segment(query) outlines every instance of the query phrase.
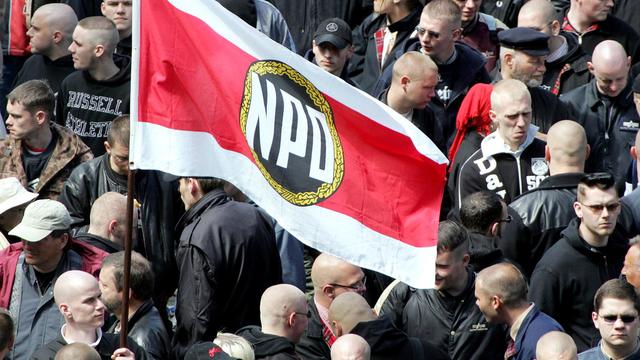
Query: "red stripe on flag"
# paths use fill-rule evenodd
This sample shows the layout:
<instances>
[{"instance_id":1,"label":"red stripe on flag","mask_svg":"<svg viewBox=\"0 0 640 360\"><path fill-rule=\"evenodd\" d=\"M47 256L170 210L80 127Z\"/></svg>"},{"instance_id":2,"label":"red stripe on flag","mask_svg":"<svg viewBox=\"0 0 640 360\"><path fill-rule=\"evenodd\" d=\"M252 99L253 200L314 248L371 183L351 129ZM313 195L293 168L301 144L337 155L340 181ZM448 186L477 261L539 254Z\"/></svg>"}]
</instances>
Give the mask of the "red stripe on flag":
<instances>
[{"instance_id":1,"label":"red stripe on flag","mask_svg":"<svg viewBox=\"0 0 640 360\"><path fill-rule=\"evenodd\" d=\"M139 121L152 123L173 129L211 133L222 148L241 153L254 162L250 149L240 128L239 111L242 100L246 71L256 59L218 34L201 20L176 9L166 1L142 1L140 52L141 64L140 89L150 89L146 94L141 93L139 100ZM424 231L437 229L438 210L444 184L445 165L436 163L418 152L408 137L385 127L324 94L334 113L334 122L344 150L345 170L343 182L335 194L317 205L346 214L378 232L417 247L434 246L437 239ZM172 22L160 22L156 19L172 19Z\"/></svg>"}]
</instances>

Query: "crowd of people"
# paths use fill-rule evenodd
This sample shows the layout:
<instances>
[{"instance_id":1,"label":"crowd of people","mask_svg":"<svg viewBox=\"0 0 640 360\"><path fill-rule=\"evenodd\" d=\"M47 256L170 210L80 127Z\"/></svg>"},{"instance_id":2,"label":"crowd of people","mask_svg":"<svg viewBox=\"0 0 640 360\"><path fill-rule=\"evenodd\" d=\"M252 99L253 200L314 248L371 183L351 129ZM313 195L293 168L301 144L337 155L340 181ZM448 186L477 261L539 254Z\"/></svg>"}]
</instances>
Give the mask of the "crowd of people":
<instances>
[{"instance_id":1,"label":"crowd of people","mask_svg":"<svg viewBox=\"0 0 640 360\"><path fill-rule=\"evenodd\" d=\"M232 185L218 178L178 177L155 170L138 170L128 195L132 32L132 7L137 0L2 0L2 72L0 91L4 124L0 130L0 359L246 359L344 360L349 359L523 359L640 359L640 203L638 150L640 143L640 5L632 0L218 0L221 5L271 39L353 87L378 99L417 127L450 159L442 200L436 252L434 289L419 289L306 246ZM131 223L133 248L128 289L125 284L123 245ZM133 215L128 219L127 195L134 200ZM126 346L120 346L120 332L127 328Z\"/></svg>"}]
</instances>

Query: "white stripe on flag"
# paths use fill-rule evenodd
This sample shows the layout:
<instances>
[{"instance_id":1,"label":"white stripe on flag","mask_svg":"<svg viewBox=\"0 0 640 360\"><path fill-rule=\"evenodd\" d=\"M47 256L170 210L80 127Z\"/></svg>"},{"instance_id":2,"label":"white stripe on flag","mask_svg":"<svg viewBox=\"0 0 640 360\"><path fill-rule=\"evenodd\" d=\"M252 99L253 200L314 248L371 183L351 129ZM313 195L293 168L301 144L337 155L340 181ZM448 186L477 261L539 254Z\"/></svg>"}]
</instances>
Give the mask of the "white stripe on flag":
<instances>
[{"instance_id":1,"label":"white stripe on flag","mask_svg":"<svg viewBox=\"0 0 640 360\"><path fill-rule=\"evenodd\" d=\"M276 193L253 163L242 154L221 148L209 133L173 130L158 125L138 122L136 132L145 135L145 139L140 137L135 139L138 157L146 159L144 168L160 170L183 176L211 176L212 172L234 184L250 198L263 205L264 210L276 218L284 220L280 224L296 237L317 240L304 242L309 246L320 249L332 254L341 254L344 259L357 265L376 270L396 278L416 288L434 287L436 247L414 247L370 229L351 217L319 206L300 207L287 202ZM164 151L161 156L157 156L157 149L153 144L170 144L171 151ZM424 271L407 271L407 269L421 269ZM193 173L194 169L198 169L199 173ZM154 138L153 142L144 140Z\"/></svg>"}]
</instances>

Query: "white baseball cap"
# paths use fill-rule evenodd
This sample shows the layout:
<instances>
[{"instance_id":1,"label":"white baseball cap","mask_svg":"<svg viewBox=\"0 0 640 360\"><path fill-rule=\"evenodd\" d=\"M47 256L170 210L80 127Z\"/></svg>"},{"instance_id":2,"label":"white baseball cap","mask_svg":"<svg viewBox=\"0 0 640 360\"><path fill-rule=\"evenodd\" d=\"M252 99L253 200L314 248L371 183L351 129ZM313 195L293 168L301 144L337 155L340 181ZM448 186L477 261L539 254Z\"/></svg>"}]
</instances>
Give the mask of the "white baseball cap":
<instances>
[{"instance_id":1,"label":"white baseball cap","mask_svg":"<svg viewBox=\"0 0 640 360\"><path fill-rule=\"evenodd\" d=\"M66 230L70 227L72 220L68 211L64 205L57 201L45 199L35 201L26 207L22 221L13 229L9 233L9 235L16 236L30 242L36 242L40 241L49 235L53 230Z\"/></svg>"},{"instance_id":2,"label":"white baseball cap","mask_svg":"<svg viewBox=\"0 0 640 360\"><path fill-rule=\"evenodd\" d=\"M18 179L14 177L0 179L0 215L11 209L30 202L36 198L39 194L30 192L24 188Z\"/></svg>"}]
</instances>

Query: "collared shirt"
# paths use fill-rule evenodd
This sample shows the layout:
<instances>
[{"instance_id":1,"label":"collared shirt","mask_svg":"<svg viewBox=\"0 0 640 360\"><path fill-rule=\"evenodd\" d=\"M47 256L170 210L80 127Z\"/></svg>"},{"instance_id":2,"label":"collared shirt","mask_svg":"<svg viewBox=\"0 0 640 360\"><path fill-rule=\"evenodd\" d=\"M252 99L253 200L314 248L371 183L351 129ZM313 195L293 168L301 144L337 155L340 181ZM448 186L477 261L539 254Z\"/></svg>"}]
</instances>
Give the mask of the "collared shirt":
<instances>
[{"instance_id":1,"label":"collared shirt","mask_svg":"<svg viewBox=\"0 0 640 360\"><path fill-rule=\"evenodd\" d=\"M515 342L519 330L523 322L526 317L531 311L533 309L534 305L532 302L529 307L517 318L511 326L510 331L510 335L511 339Z\"/></svg>"},{"instance_id":2,"label":"collared shirt","mask_svg":"<svg viewBox=\"0 0 640 360\"><path fill-rule=\"evenodd\" d=\"M88 345L95 349L98 344L99 344L102 338L102 330L99 328L97 328L96 333L96 340ZM62 337L67 344L71 344L77 342L66 337L65 335L66 323L62 325L60 332Z\"/></svg>"},{"instance_id":3,"label":"collared shirt","mask_svg":"<svg viewBox=\"0 0 640 360\"><path fill-rule=\"evenodd\" d=\"M330 329L331 329L329 320L329 310L317 302L315 296L314 298L314 304L315 304L319 314L320 318L324 325Z\"/></svg>"}]
</instances>

